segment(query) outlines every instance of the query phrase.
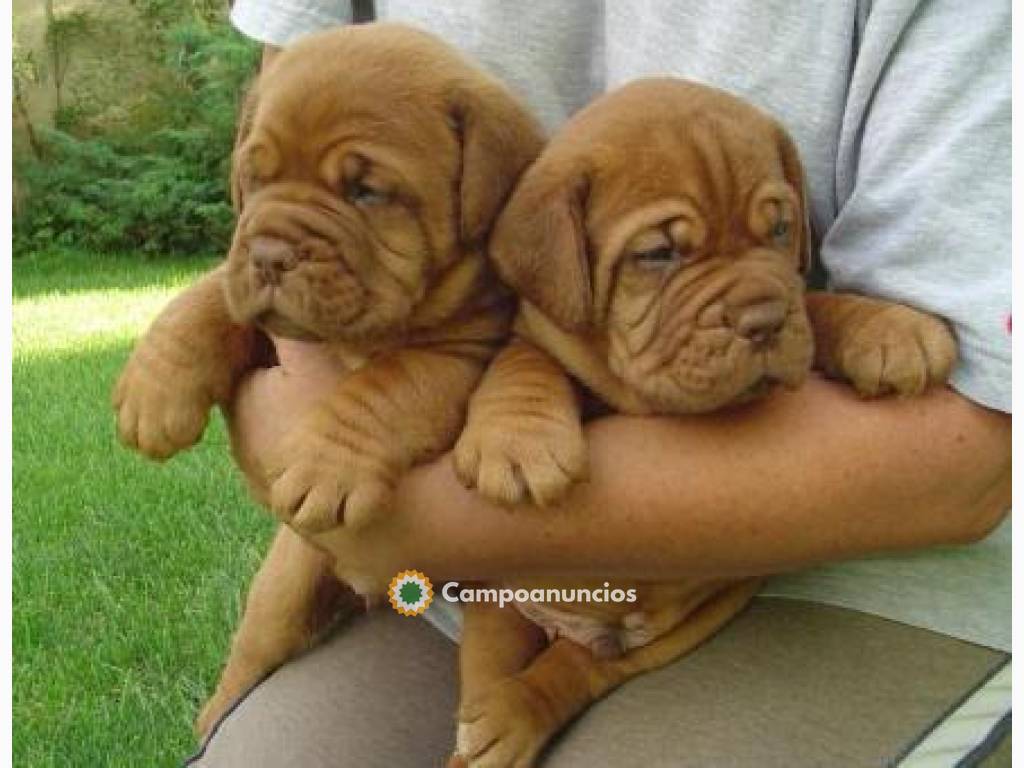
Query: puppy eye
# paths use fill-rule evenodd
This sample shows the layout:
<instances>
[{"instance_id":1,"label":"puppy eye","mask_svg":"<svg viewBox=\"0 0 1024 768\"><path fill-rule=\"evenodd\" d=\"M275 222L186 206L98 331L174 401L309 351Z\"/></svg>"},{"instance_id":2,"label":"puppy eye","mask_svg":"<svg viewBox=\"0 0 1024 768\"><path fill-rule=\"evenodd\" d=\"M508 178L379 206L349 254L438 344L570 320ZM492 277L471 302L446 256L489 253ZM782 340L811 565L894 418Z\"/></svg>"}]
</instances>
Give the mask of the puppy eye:
<instances>
[{"instance_id":1,"label":"puppy eye","mask_svg":"<svg viewBox=\"0 0 1024 768\"><path fill-rule=\"evenodd\" d=\"M667 245L634 254L638 265L654 268L663 267L674 264L683 260L684 255L677 249Z\"/></svg>"},{"instance_id":2,"label":"puppy eye","mask_svg":"<svg viewBox=\"0 0 1024 768\"><path fill-rule=\"evenodd\" d=\"M373 188L360 181L355 181L348 184L345 194L347 200L353 204L363 206L373 206L386 202L387 198L385 194L381 191Z\"/></svg>"},{"instance_id":3,"label":"puppy eye","mask_svg":"<svg viewBox=\"0 0 1024 768\"><path fill-rule=\"evenodd\" d=\"M773 240L778 244L784 244L788 242L791 229L790 222L780 219L774 225L770 233Z\"/></svg>"}]
</instances>

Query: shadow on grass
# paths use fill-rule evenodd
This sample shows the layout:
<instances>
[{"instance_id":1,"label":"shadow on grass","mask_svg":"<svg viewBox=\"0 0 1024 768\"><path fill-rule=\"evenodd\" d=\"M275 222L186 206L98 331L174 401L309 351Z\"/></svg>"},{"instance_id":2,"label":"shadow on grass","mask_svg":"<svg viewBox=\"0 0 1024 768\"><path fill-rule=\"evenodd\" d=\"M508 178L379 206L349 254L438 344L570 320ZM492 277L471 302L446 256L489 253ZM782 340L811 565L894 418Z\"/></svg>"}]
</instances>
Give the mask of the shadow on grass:
<instances>
[{"instance_id":1,"label":"shadow on grass","mask_svg":"<svg viewBox=\"0 0 1024 768\"><path fill-rule=\"evenodd\" d=\"M162 465L150 464L117 445L108 400L110 387L129 350L126 342L90 344L87 349L45 351L15 361L13 380L14 417L13 546L14 764L37 766L93 765L118 766L165 765L189 754L193 746L190 726L196 707L216 677L237 614L240 597L265 548L274 523L247 498L241 480L230 461L225 431L218 415L200 446Z\"/></svg>"}]
</instances>

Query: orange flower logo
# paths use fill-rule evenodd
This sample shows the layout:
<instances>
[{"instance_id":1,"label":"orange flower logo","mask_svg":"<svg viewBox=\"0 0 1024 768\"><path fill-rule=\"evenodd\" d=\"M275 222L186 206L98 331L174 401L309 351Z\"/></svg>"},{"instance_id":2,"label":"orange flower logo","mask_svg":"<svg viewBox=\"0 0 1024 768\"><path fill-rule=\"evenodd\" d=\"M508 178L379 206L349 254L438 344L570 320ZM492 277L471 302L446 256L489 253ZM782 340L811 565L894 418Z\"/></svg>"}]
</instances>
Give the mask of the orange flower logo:
<instances>
[{"instance_id":1,"label":"orange flower logo","mask_svg":"<svg viewBox=\"0 0 1024 768\"><path fill-rule=\"evenodd\" d=\"M431 603L434 595L431 580L424 574L415 570L407 570L399 573L391 580L388 590L388 599L395 611L404 616L414 616L421 615Z\"/></svg>"}]
</instances>

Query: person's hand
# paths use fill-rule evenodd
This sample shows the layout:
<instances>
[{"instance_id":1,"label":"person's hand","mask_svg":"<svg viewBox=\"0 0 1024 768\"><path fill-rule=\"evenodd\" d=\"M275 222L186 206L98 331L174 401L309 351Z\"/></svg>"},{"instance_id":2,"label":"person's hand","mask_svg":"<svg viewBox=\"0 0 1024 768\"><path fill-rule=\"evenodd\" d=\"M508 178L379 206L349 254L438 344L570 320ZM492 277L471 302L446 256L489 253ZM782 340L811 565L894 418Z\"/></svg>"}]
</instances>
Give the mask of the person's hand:
<instances>
[{"instance_id":1,"label":"person's hand","mask_svg":"<svg viewBox=\"0 0 1024 768\"><path fill-rule=\"evenodd\" d=\"M232 405L226 414L234 452L257 498L265 502L268 486L268 470L274 450L288 430L302 418L319 400L326 396L345 374L345 368L328 353L324 345L283 339L273 339L281 365L273 368L257 370L246 376L239 384Z\"/></svg>"}]
</instances>

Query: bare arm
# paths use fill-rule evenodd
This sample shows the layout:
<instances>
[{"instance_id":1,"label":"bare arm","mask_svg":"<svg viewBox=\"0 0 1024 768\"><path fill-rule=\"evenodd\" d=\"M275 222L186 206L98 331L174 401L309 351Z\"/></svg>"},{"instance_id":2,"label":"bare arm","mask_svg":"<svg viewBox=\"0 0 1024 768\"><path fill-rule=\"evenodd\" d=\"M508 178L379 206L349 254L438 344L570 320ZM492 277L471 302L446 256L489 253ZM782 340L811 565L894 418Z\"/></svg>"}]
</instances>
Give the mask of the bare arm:
<instances>
[{"instance_id":1,"label":"bare arm","mask_svg":"<svg viewBox=\"0 0 1024 768\"><path fill-rule=\"evenodd\" d=\"M798 393L780 395L736 414L676 420L611 417L589 426L591 481L574 489L564 510L511 513L489 505L459 487L447 461L416 470L400 487L397 555L438 578L485 578L554 568L601 576L674 578L696 573L737 576L777 572L879 552L975 541L997 524L1010 504L1010 417L977 407L950 390L938 390L917 400L862 401L842 386L815 378Z\"/></svg>"},{"instance_id":2,"label":"bare arm","mask_svg":"<svg viewBox=\"0 0 1024 768\"><path fill-rule=\"evenodd\" d=\"M412 471L399 485L395 515L355 534L341 530L319 539L355 568L370 567L383 579L405 568L417 567L437 579L484 579L555 570L610 578L616 576L670 579L696 573L738 576L783 571L875 553L978 540L1000 521L1010 502L1010 417L981 408L947 388L910 400L861 400L845 386L813 377L799 392L780 394L735 413L684 419L609 417L588 426L591 481L574 488L567 503L556 510L506 509L489 504L458 484L448 456ZM254 396L238 402L235 430L251 439L250 448L274 441L272 425L309 385L296 381L296 395L266 387L264 400Z\"/></svg>"}]
</instances>

